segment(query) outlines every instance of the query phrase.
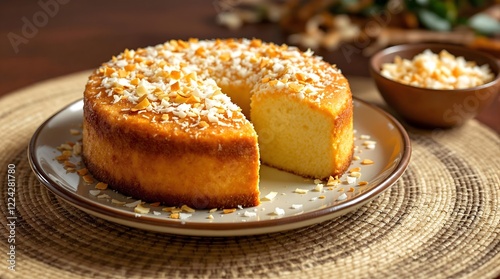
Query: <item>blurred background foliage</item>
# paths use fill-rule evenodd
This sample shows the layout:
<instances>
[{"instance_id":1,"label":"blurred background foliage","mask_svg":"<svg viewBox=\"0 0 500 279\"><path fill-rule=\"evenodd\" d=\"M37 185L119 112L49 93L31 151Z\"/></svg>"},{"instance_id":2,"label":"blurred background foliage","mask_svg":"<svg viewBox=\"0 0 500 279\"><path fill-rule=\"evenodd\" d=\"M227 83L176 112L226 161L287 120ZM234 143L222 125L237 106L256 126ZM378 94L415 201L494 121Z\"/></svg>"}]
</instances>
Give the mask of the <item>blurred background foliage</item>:
<instances>
[{"instance_id":1,"label":"blurred background foliage","mask_svg":"<svg viewBox=\"0 0 500 279\"><path fill-rule=\"evenodd\" d=\"M484 35L498 35L500 32L500 24L497 18L490 14L481 12L488 8L500 3L500 1L476 0L405 0L400 4L404 5L405 12L403 20L409 28L422 28L439 31L449 31L459 26L467 26ZM334 14L351 14L360 15L368 17L380 13L386 10L391 1L383 0L341 0L339 1L331 1L328 10Z\"/></svg>"},{"instance_id":2,"label":"blurred background foliage","mask_svg":"<svg viewBox=\"0 0 500 279\"><path fill-rule=\"evenodd\" d=\"M500 0L220 0L215 2L218 13L218 22L232 29L239 29L242 25L268 22L279 24L287 36L288 43L314 49L322 48L329 50L337 49L342 43L359 42L369 37L372 44L364 48L364 55L371 55L378 49L395 44L425 42L442 42L465 45L490 52L500 56Z\"/></svg>"}]
</instances>

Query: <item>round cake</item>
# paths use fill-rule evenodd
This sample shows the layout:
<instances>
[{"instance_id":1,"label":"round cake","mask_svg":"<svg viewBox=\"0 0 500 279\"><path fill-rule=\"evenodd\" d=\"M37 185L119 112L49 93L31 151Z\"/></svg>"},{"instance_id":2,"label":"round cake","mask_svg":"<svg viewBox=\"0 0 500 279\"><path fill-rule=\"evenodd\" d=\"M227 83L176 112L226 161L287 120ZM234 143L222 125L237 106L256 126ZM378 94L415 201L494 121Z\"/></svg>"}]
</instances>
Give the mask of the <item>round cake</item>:
<instances>
[{"instance_id":1,"label":"round cake","mask_svg":"<svg viewBox=\"0 0 500 279\"><path fill-rule=\"evenodd\" d=\"M187 41L174 40L155 46L125 51L99 67L89 78L84 94L83 143L82 161L95 178L109 184L110 188L144 201L161 203L171 206L187 205L196 208L227 208L255 206L259 204L259 174L260 162L273 167L305 177L322 179L341 175L350 165L354 146L352 98L348 82L338 69L309 52L303 52L294 47L246 39L204 40L191 39Z\"/></svg>"}]
</instances>

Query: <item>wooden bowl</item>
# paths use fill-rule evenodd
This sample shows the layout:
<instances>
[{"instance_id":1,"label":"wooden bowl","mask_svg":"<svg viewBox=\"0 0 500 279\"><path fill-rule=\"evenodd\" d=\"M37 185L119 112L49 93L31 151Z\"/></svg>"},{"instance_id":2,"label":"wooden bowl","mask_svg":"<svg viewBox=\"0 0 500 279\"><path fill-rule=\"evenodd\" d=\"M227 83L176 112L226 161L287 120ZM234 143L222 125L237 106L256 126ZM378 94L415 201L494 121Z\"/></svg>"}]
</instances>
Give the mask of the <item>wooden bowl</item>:
<instances>
[{"instance_id":1,"label":"wooden bowl","mask_svg":"<svg viewBox=\"0 0 500 279\"><path fill-rule=\"evenodd\" d=\"M370 61L370 72L381 95L389 106L407 122L416 126L427 128L448 128L461 125L475 116L492 102L500 89L500 66L498 61L493 57L485 53L454 45L438 44L407 44L390 47L380 51L373 56ZM494 75L494 79L486 84L466 89L455 89L449 90L433 89L411 86L387 78L380 73L382 63L393 63L396 56L411 60L415 56L427 49L435 53L445 50L457 57L462 56L467 61L475 61L478 66L488 64L491 71Z\"/></svg>"}]
</instances>

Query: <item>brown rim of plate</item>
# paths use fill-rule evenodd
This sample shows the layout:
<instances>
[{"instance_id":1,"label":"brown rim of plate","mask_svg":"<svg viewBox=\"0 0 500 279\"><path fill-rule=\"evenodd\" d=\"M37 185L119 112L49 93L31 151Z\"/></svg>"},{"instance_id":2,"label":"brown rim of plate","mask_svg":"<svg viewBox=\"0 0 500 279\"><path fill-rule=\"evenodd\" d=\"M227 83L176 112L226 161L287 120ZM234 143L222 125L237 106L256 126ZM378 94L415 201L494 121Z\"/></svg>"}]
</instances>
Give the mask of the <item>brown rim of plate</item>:
<instances>
[{"instance_id":1,"label":"brown rim of plate","mask_svg":"<svg viewBox=\"0 0 500 279\"><path fill-rule=\"evenodd\" d=\"M53 193L73 205L90 211L98 214L125 221L140 223L145 225L169 227L173 229L209 231L217 232L232 231L242 231L250 229L269 228L303 222L313 224L312 220L319 219L327 220L328 216L335 213L340 215L366 203L380 194L396 182L405 171L410 161L411 153L411 144L409 136L404 128L393 116L376 106L353 97L354 101L362 104L376 111L381 114L396 127L402 138L403 146L400 160L389 175L385 179L362 194L354 197L339 204L316 210L298 215L286 216L278 219L266 220L254 222L224 223L179 222L179 220L173 220L153 218L143 215L138 219L133 212L127 212L87 200L78 194L74 192L69 191L50 178L43 170L36 159L36 148L39 135L51 120L69 107L81 101L81 99L68 105L54 114L41 124L32 136L27 150L29 163L38 180ZM259 234L257 233L240 234L236 233L233 235L242 235ZM214 236L218 236L216 232Z\"/></svg>"}]
</instances>

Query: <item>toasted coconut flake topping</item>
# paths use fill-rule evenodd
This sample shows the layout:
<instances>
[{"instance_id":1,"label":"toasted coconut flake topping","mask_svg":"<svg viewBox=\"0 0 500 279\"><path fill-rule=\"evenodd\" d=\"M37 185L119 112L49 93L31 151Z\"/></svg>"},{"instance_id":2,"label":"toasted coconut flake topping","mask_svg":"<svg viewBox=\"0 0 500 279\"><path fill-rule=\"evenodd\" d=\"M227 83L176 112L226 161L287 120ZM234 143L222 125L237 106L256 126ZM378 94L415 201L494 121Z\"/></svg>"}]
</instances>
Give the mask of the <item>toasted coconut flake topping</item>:
<instances>
[{"instance_id":1,"label":"toasted coconut flake topping","mask_svg":"<svg viewBox=\"0 0 500 279\"><path fill-rule=\"evenodd\" d=\"M127 120L129 115L147 112L159 115L161 117L146 117L151 121L161 123L177 123L184 129L204 129L211 125L236 125L247 120L238 112L242 110L232 103L229 97L221 92L221 88L232 83L245 83L252 86L252 94L273 92L287 89L288 95L318 103L324 98L324 88L339 78L340 72L337 68L325 62L310 51L302 52L296 48L284 45L280 46L270 43L263 43L259 40L242 39L238 40L172 40L163 44L132 50L127 50L102 65L96 72L98 79L98 90L100 97L109 97L109 105L119 102L126 107L121 111Z\"/></svg>"}]
</instances>

